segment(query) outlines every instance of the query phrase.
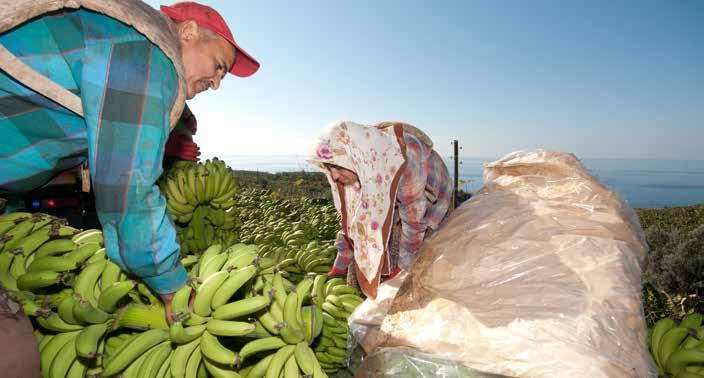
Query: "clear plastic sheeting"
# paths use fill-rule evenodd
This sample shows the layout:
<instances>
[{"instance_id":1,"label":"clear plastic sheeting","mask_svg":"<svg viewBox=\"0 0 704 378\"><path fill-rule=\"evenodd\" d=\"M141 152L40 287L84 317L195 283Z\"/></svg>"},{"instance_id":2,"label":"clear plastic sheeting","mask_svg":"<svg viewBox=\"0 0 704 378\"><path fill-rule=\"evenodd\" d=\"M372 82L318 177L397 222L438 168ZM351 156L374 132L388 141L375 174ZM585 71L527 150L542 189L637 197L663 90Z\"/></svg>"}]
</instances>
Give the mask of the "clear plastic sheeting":
<instances>
[{"instance_id":1,"label":"clear plastic sheeting","mask_svg":"<svg viewBox=\"0 0 704 378\"><path fill-rule=\"evenodd\" d=\"M371 357L378 348L407 347L441 360L455 361L478 371L517 377L655 377L656 373L646 347L646 329L641 302L641 271L647 247L635 212L615 194L592 177L572 154L536 151L514 153L486 166L483 185L479 192L455 211L437 233L427 240L415 264L393 299L383 298L379 304L366 303L356 311L351 320L353 334Z\"/></svg>"},{"instance_id":2,"label":"clear plastic sheeting","mask_svg":"<svg viewBox=\"0 0 704 378\"><path fill-rule=\"evenodd\" d=\"M438 359L408 348L381 348L365 358L362 365L357 371L356 378L381 378L385 377L424 378L454 378L458 377L477 378L507 378L506 376L487 373L469 368L460 363Z\"/></svg>"}]
</instances>

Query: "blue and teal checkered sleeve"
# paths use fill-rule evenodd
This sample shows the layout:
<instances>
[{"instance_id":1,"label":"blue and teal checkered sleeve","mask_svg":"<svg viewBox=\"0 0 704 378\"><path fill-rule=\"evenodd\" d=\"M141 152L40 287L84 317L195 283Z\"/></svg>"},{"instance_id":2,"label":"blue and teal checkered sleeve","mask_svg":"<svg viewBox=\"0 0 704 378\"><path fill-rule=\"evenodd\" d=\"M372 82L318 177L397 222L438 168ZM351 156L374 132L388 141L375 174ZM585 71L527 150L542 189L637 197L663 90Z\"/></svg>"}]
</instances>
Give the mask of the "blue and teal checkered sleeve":
<instances>
[{"instance_id":1,"label":"blue and teal checkered sleeve","mask_svg":"<svg viewBox=\"0 0 704 378\"><path fill-rule=\"evenodd\" d=\"M85 60L92 63L84 65L81 93L87 127L89 162L96 199L96 208L103 228L109 258L126 270L140 277L154 290L160 294L172 293L186 283L187 274L179 259L180 251L173 222L167 211L165 199L155 183L162 172L164 146L169 133L169 113L177 93L178 79L172 64L161 50L143 38L101 43L97 41L86 46Z\"/></svg>"}]
</instances>

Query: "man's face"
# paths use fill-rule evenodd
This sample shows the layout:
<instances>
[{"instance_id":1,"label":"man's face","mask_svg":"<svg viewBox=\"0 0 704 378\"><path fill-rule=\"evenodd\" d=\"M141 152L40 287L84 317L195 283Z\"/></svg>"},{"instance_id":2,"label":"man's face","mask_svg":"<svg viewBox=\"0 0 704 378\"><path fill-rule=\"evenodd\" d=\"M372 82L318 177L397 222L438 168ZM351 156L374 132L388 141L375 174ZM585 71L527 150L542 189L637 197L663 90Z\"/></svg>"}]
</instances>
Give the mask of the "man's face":
<instances>
[{"instance_id":1,"label":"man's face","mask_svg":"<svg viewBox=\"0 0 704 378\"><path fill-rule=\"evenodd\" d=\"M199 27L193 20L180 23L178 27L182 52L182 57L187 83L187 99L192 99L197 94L210 88L217 90L221 81L234 64L236 56L236 49L223 38L215 33Z\"/></svg>"}]
</instances>

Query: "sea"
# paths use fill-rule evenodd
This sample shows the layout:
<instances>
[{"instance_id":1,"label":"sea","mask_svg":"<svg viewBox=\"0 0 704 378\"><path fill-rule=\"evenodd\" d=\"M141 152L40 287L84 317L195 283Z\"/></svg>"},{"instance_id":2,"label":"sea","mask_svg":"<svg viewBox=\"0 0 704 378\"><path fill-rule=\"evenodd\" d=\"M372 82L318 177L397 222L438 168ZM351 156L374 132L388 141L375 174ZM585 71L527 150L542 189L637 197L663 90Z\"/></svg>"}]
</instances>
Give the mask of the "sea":
<instances>
[{"instance_id":1,"label":"sea","mask_svg":"<svg viewBox=\"0 0 704 378\"><path fill-rule=\"evenodd\" d=\"M591 159L583 159L582 162L592 174L604 184L621 195L633 208L656 208L686 206L704 203L704 160ZM317 171L300 155L217 155L233 169L275 173L280 172L305 171ZM482 187L484 165L498 158L463 157L459 159L459 188L469 192L473 192ZM446 163L452 176L453 167L452 160L447 158ZM211 156L202 156L205 160Z\"/></svg>"}]
</instances>

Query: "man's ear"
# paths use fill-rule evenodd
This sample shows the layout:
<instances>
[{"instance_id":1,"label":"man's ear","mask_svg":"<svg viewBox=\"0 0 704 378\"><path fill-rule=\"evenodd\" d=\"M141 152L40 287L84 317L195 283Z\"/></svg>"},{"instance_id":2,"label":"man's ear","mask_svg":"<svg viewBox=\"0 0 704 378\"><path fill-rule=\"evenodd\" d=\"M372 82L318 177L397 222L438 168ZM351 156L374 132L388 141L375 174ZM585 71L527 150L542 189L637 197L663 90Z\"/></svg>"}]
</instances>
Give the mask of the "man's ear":
<instances>
[{"instance_id":1,"label":"man's ear","mask_svg":"<svg viewBox=\"0 0 704 378\"><path fill-rule=\"evenodd\" d=\"M188 20L180 23L178 26L179 37L182 42L191 42L199 40L200 36L200 30L198 24L193 20Z\"/></svg>"}]
</instances>

